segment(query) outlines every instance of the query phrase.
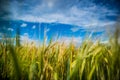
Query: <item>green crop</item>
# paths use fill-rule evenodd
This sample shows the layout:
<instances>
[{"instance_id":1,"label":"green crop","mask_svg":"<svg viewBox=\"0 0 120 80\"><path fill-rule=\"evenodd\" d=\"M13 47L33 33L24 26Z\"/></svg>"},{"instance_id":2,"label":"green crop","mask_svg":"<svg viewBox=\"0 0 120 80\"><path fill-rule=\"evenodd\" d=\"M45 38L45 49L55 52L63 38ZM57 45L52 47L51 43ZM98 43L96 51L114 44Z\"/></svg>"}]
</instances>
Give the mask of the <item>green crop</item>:
<instances>
[{"instance_id":1,"label":"green crop","mask_svg":"<svg viewBox=\"0 0 120 80\"><path fill-rule=\"evenodd\" d=\"M120 78L120 51L119 34L119 30L117 29L113 37L111 38L110 39L108 43L104 44L99 41L93 42L89 40L85 40L79 47L75 47L74 43L71 42L68 46L66 44L57 42L53 42L52 39L46 46L45 41L44 41L42 45L39 45L39 47L36 47L33 43L22 45L20 45L19 38L19 36L16 37L16 40L5 39L3 39L4 41L0 43L0 79L7 80L119 80ZM14 42L16 41L16 45L14 45Z\"/></svg>"}]
</instances>

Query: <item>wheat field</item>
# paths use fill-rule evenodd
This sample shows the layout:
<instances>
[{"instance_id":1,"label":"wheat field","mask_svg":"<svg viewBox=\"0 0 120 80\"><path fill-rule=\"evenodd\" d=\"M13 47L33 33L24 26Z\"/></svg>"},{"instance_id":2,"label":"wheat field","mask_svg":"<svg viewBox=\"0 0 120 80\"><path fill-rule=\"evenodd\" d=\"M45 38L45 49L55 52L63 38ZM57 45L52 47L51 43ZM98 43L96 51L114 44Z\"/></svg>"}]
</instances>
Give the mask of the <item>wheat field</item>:
<instances>
[{"instance_id":1,"label":"wheat field","mask_svg":"<svg viewBox=\"0 0 120 80\"><path fill-rule=\"evenodd\" d=\"M16 45L15 45L13 40L7 39L2 39L2 41L0 43L0 78L3 80L120 80L120 48L119 37L119 33L120 32L116 31L113 37L109 39L108 43L104 44L99 41L99 40L94 42L90 40L86 40L82 42L82 44L78 47L75 46L72 42L68 45L67 45L64 43L55 42L51 40L47 46L45 42L43 42L43 44L38 47L35 46L34 43L27 44L21 45L19 43L19 38L18 40L16 36Z\"/></svg>"}]
</instances>

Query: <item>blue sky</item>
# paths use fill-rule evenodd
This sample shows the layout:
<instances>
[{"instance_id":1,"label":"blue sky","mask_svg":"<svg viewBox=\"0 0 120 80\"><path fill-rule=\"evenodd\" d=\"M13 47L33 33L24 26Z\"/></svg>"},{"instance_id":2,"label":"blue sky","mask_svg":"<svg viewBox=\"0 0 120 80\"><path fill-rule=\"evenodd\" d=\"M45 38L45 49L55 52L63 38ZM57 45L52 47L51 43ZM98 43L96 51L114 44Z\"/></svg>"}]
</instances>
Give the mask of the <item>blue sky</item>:
<instances>
[{"instance_id":1,"label":"blue sky","mask_svg":"<svg viewBox=\"0 0 120 80\"><path fill-rule=\"evenodd\" d=\"M107 40L107 36L106 34L108 29L114 29L114 25L116 22L117 18L120 13L120 11L118 7L120 7L119 4L118 0L72 0L14 0L8 1L10 0L3 0L5 1L0 1L0 32L1 34L5 32L11 32L14 36L16 28L18 27L20 28L21 36L22 40L26 40L24 38L28 39L30 41L34 40L38 41L39 34L40 34L40 38L42 41L43 37L45 31L48 38L48 41L51 37L58 36L60 37L59 41L61 41L70 42L70 41L73 37L76 44L81 42L85 37L89 37L85 35L87 35L91 36L92 34L92 39L97 39L99 38L105 41Z\"/></svg>"}]
</instances>

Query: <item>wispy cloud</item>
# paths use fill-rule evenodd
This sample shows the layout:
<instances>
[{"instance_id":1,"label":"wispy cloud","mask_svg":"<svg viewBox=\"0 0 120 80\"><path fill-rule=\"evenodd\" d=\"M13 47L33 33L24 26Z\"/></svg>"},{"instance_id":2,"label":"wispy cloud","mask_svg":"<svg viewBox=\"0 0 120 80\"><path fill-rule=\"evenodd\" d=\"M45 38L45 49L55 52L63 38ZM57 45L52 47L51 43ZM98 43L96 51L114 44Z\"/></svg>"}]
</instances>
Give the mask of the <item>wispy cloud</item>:
<instances>
[{"instance_id":1,"label":"wispy cloud","mask_svg":"<svg viewBox=\"0 0 120 80\"><path fill-rule=\"evenodd\" d=\"M70 29L72 32L76 32L80 30L82 28L78 27L73 27Z\"/></svg>"},{"instance_id":2,"label":"wispy cloud","mask_svg":"<svg viewBox=\"0 0 120 80\"><path fill-rule=\"evenodd\" d=\"M25 36L29 36L29 34L27 33L22 34Z\"/></svg>"},{"instance_id":3,"label":"wispy cloud","mask_svg":"<svg viewBox=\"0 0 120 80\"><path fill-rule=\"evenodd\" d=\"M8 28L8 31L14 31L14 29L12 28Z\"/></svg>"},{"instance_id":4,"label":"wispy cloud","mask_svg":"<svg viewBox=\"0 0 120 80\"><path fill-rule=\"evenodd\" d=\"M45 33L49 32L50 30L48 27L46 30L45 28Z\"/></svg>"},{"instance_id":5,"label":"wispy cloud","mask_svg":"<svg viewBox=\"0 0 120 80\"><path fill-rule=\"evenodd\" d=\"M33 41L29 38L29 37L28 33L24 33L24 34L20 36L21 42L22 43L29 43Z\"/></svg>"},{"instance_id":6,"label":"wispy cloud","mask_svg":"<svg viewBox=\"0 0 120 80\"><path fill-rule=\"evenodd\" d=\"M27 27L27 25L28 24L25 23L21 24L21 27Z\"/></svg>"},{"instance_id":7,"label":"wispy cloud","mask_svg":"<svg viewBox=\"0 0 120 80\"><path fill-rule=\"evenodd\" d=\"M26 35L22 35L21 34L20 39L22 45L34 43L34 45L39 46L38 42L39 44L39 41L34 39L29 38L29 35L24 34Z\"/></svg>"},{"instance_id":8,"label":"wispy cloud","mask_svg":"<svg viewBox=\"0 0 120 80\"><path fill-rule=\"evenodd\" d=\"M37 16L31 14L29 15L22 15L18 17L18 19L26 21L35 22L58 22L68 24L76 25L89 28L93 27L104 26L107 24L105 23L109 23L113 24L113 21L105 17L109 15L110 16L114 16L112 15L116 13L115 12L111 10L107 9L104 9L104 7L99 7L95 6L94 8L94 5L92 9L92 7L84 8L86 9L79 8L76 6L72 6L72 7L68 9L65 13L59 12L48 13ZM99 12L98 10L99 8ZM102 17L102 21L101 19ZM37 14L37 11L36 12Z\"/></svg>"},{"instance_id":9,"label":"wispy cloud","mask_svg":"<svg viewBox=\"0 0 120 80\"><path fill-rule=\"evenodd\" d=\"M37 27L34 25L33 24L32 29L35 29Z\"/></svg>"},{"instance_id":10,"label":"wispy cloud","mask_svg":"<svg viewBox=\"0 0 120 80\"><path fill-rule=\"evenodd\" d=\"M106 31L113 29L114 25L115 27L116 21L110 21L102 22L104 21L100 21L92 24L87 24L86 27L81 27L75 26L70 28L72 29L69 29L73 32L76 32L82 30L82 31L93 32Z\"/></svg>"},{"instance_id":11,"label":"wispy cloud","mask_svg":"<svg viewBox=\"0 0 120 80\"><path fill-rule=\"evenodd\" d=\"M72 42L73 43L77 46L80 45L83 40L82 37L73 37L63 36L57 40L59 41L57 42L63 43L63 42L67 45L68 45Z\"/></svg>"},{"instance_id":12,"label":"wispy cloud","mask_svg":"<svg viewBox=\"0 0 120 80\"><path fill-rule=\"evenodd\" d=\"M8 17L12 17L12 19L19 20L21 20L33 22L56 22L68 24L76 25L88 28L94 27L98 27L105 26L106 23L110 23L114 24L111 22L116 21L109 18L107 18L107 16L116 17L117 13L117 11L116 9L112 9L108 7L105 5L96 5L93 0L73 0L75 1L71 0L31 0L30 2L26 0L27 1L20 2L15 0L13 3L14 3L14 5L10 5L11 9L10 11L12 15L7 15L6 18ZM73 31L77 31L77 28L76 30L74 29ZM27 6L27 10L26 8Z\"/></svg>"}]
</instances>

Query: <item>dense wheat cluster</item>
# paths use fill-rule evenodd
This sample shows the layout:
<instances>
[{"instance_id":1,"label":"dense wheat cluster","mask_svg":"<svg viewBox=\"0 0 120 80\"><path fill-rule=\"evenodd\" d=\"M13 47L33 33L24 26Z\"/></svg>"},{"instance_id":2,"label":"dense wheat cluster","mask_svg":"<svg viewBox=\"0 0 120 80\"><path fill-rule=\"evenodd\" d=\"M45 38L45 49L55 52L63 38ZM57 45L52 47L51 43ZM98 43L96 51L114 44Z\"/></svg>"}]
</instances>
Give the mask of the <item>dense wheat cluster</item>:
<instances>
[{"instance_id":1,"label":"dense wheat cluster","mask_svg":"<svg viewBox=\"0 0 120 80\"><path fill-rule=\"evenodd\" d=\"M35 43L20 45L15 45L14 41L7 39L5 40L4 38L0 43L0 78L6 80L119 80L120 78L120 50L119 37L119 33L120 32L116 31L115 35L110 39L108 43L104 44L99 42L100 41L93 42L89 40L85 40L79 47L75 47L74 43L69 44L69 46L68 46L63 43L54 42L51 40L47 46L45 43L45 42L37 48L34 44ZM19 41L15 41L18 42L19 44Z\"/></svg>"}]
</instances>

